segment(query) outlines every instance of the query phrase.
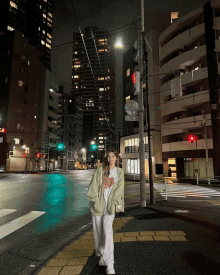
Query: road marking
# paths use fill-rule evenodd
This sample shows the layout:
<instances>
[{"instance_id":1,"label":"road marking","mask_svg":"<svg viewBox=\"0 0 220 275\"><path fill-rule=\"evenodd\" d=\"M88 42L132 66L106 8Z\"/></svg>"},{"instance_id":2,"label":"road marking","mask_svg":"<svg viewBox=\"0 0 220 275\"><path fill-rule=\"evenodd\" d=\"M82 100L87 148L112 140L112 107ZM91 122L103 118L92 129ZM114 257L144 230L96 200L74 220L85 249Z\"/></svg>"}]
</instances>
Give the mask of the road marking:
<instances>
[{"instance_id":1,"label":"road marking","mask_svg":"<svg viewBox=\"0 0 220 275\"><path fill-rule=\"evenodd\" d=\"M10 209L1 209L0 212L0 218L14 212L18 210Z\"/></svg>"},{"instance_id":2,"label":"road marking","mask_svg":"<svg viewBox=\"0 0 220 275\"><path fill-rule=\"evenodd\" d=\"M32 211L27 214L20 217L4 225L0 226L0 239L1 239L19 229L27 224L31 222L42 215L46 213L47 212L39 211Z\"/></svg>"}]
</instances>

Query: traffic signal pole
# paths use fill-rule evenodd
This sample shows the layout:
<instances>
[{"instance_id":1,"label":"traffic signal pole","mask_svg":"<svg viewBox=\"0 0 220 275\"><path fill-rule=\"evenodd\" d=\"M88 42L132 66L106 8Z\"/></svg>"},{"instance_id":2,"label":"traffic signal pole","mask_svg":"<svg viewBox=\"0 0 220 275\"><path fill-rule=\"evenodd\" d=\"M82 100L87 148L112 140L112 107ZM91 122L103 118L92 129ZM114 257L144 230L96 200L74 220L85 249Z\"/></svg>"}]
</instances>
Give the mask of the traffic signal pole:
<instances>
[{"instance_id":1,"label":"traffic signal pole","mask_svg":"<svg viewBox=\"0 0 220 275\"><path fill-rule=\"evenodd\" d=\"M143 96L143 92L144 62L144 46L143 48L144 42L144 0L141 0L141 17L138 17L138 57L139 61L140 79L140 92L138 97L139 109L139 150L140 172L140 199L141 207L146 207L146 195L145 174L145 160L144 139L144 111Z\"/></svg>"}]
</instances>

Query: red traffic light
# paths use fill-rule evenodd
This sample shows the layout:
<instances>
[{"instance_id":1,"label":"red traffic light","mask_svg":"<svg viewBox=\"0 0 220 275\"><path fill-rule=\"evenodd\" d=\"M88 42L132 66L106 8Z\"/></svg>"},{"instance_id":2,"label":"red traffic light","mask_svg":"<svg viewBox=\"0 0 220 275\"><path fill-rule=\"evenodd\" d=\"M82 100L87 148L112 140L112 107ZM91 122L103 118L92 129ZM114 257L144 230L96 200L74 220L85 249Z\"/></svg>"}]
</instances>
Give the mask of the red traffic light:
<instances>
[{"instance_id":1,"label":"red traffic light","mask_svg":"<svg viewBox=\"0 0 220 275\"><path fill-rule=\"evenodd\" d=\"M192 143L197 140L197 137L194 135L189 135L188 140L189 141Z\"/></svg>"},{"instance_id":2,"label":"red traffic light","mask_svg":"<svg viewBox=\"0 0 220 275\"><path fill-rule=\"evenodd\" d=\"M135 71L132 75L132 83L135 84L136 84L137 79L136 78Z\"/></svg>"},{"instance_id":3,"label":"red traffic light","mask_svg":"<svg viewBox=\"0 0 220 275\"><path fill-rule=\"evenodd\" d=\"M0 132L2 133L6 133L6 129L4 128L0 128Z\"/></svg>"},{"instance_id":4,"label":"red traffic light","mask_svg":"<svg viewBox=\"0 0 220 275\"><path fill-rule=\"evenodd\" d=\"M39 153L38 152L37 157L41 157L41 154Z\"/></svg>"},{"instance_id":5,"label":"red traffic light","mask_svg":"<svg viewBox=\"0 0 220 275\"><path fill-rule=\"evenodd\" d=\"M23 154L23 157L27 157L27 154Z\"/></svg>"}]
</instances>

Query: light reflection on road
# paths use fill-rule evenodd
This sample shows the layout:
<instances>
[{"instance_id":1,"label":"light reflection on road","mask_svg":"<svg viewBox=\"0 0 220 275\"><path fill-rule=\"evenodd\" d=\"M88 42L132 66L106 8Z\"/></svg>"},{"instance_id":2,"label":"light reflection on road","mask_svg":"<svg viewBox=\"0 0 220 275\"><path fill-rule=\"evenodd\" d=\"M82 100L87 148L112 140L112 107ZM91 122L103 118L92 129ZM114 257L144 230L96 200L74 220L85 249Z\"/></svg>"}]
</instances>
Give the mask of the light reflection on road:
<instances>
[{"instance_id":1,"label":"light reflection on road","mask_svg":"<svg viewBox=\"0 0 220 275\"><path fill-rule=\"evenodd\" d=\"M46 174L42 179L43 184L42 189L42 193L39 211L45 211L46 213L36 227L36 232L44 231L48 231L55 227L55 224L62 223L69 220L80 216L89 212L88 205L89 207L89 202L87 199L87 193L89 182L88 180L84 181L70 180L67 175L59 174Z\"/></svg>"}]
</instances>

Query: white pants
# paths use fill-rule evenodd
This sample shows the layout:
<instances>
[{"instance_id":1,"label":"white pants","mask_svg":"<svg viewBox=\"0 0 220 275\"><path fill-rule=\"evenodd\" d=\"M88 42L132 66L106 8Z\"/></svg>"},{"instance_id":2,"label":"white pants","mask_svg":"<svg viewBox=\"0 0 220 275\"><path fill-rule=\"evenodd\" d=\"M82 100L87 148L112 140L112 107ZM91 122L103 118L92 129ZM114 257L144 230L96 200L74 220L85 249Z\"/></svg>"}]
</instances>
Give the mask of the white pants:
<instances>
[{"instance_id":1,"label":"white pants","mask_svg":"<svg viewBox=\"0 0 220 275\"><path fill-rule=\"evenodd\" d=\"M116 215L103 214L105 215L100 216L96 216L92 215L93 227L95 245L96 256L103 256L103 260L107 265L114 264L114 251L113 230L113 223L115 216Z\"/></svg>"}]
</instances>

